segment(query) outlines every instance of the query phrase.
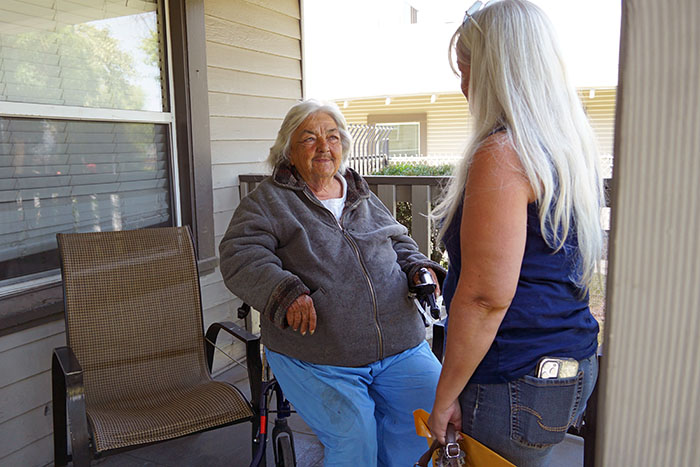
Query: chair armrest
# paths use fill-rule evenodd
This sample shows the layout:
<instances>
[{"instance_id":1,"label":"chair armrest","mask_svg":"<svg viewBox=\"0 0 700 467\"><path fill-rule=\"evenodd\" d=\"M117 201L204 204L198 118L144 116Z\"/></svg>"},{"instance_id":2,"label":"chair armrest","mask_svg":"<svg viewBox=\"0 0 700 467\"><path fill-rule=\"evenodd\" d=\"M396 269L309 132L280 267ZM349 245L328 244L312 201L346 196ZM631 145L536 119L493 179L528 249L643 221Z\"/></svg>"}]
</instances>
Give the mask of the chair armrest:
<instances>
[{"instance_id":1,"label":"chair armrest","mask_svg":"<svg viewBox=\"0 0 700 467\"><path fill-rule=\"evenodd\" d=\"M53 350L53 355L55 359L51 364L58 364L58 370L66 377L73 377L82 384L82 368L74 353L70 347L65 346L61 347L58 347Z\"/></svg>"},{"instance_id":2,"label":"chair armrest","mask_svg":"<svg viewBox=\"0 0 700 467\"><path fill-rule=\"evenodd\" d=\"M55 463L60 466L67 457L67 435L66 430L68 425L70 434L72 458L74 466L89 465L90 461L89 444L89 436L85 406L85 401L82 368L71 348L65 346L53 349L51 373L52 377L52 399L55 443L54 444Z\"/></svg>"},{"instance_id":3,"label":"chair armrest","mask_svg":"<svg viewBox=\"0 0 700 467\"><path fill-rule=\"evenodd\" d=\"M223 330L245 343L246 349L246 364L251 393L251 404L256 414L259 407L262 390L262 369L260 337L253 334L233 323L228 321L212 323L206 333L206 345L207 363L211 372L213 364L214 347L219 331Z\"/></svg>"}]
</instances>

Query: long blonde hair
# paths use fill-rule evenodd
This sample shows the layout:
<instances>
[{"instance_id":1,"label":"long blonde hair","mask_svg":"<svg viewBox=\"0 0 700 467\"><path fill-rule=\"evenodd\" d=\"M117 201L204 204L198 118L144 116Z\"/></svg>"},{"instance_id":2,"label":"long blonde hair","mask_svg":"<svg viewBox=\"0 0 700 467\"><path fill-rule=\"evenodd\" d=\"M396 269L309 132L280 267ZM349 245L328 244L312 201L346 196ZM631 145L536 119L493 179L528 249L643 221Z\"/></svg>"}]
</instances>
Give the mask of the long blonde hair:
<instances>
[{"instance_id":1,"label":"long blonde hair","mask_svg":"<svg viewBox=\"0 0 700 467\"><path fill-rule=\"evenodd\" d=\"M443 199L433 213L442 223L440 238L444 234L461 202L472 157L489 134L499 127L505 128L509 139L516 151L538 201L540 225L546 242L556 251L562 248L571 230L577 237L580 269L573 279L585 290L590 285L603 247L603 234L600 221L603 193L599 156L594 135L577 94L568 79L552 25L540 8L524 0L502 0L493 2L473 15L473 20L468 19L457 29L450 43L450 59L452 66L452 50L456 48L462 57L469 57L470 70L469 93L469 107L475 122L475 131Z\"/></svg>"}]
</instances>

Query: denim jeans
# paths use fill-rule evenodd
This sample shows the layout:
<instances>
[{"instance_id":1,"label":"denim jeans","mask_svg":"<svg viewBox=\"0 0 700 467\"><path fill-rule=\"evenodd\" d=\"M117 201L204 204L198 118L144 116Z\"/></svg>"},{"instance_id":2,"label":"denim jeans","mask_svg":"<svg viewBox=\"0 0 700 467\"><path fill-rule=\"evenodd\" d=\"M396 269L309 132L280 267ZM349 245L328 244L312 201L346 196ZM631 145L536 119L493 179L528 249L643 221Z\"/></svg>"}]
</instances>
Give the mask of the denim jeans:
<instances>
[{"instance_id":1,"label":"denim jeans","mask_svg":"<svg viewBox=\"0 0 700 467\"><path fill-rule=\"evenodd\" d=\"M579 362L579 372L575 377L558 379L542 379L528 374L516 380L501 384L468 384L459 397L462 410L462 430L466 433L498 453L519 467L547 466L553 446L563 440L569 426L582 414L596 381L598 372L597 358L595 354Z\"/></svg>"},{"instance_id":2,"label":"denim jeans","mask_svg":"<svg viewBox=\"0 0 700 467\"><path fill-rule=\"evenodd\" d=\"M286 397L324 445L324 467L369 467L378 466L401 467L412 466L428 447L426 440L416 434L413 416L414 409L431 410L441 366L431 351L426 341L413 348L362 367L345 367L313 364L292 358L266 349L268 362Z\"/></svg>"}]
</instances>

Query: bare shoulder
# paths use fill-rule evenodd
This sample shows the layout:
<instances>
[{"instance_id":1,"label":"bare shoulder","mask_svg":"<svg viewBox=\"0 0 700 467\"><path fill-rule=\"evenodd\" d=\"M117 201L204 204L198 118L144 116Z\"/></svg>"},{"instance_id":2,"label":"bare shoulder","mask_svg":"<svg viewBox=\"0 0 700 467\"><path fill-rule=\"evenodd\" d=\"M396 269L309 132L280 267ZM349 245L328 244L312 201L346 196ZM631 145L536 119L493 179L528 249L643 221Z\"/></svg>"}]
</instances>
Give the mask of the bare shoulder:
<instances>
[{"instance_id":1,"label":"bare shoulder","mask_svg":"<svg viewBox=\"0 0 700 467\"><path fill-rule=\"evenodd\" d=\"M504 130L490 135L482 142L479 148L474 155L474 159L480 159L480 163L505 164L505 166L522 172L522 165L510 138Z\"/></svg>"},{"instance_id":2,"label":"bare shoulder","mask_svg":"<svg viewBox=\"0 0 700 467\"><path fill-rule=\"evenodd\" d=\"M474 188L489 189L497 188L502 189L507 187L527 191L529 201L534 199L534 194L517 152L506 132L502 131L488 136L482 143L474 155L470 165L469 174L469 182Z\"/></svg>"}]
</instances>

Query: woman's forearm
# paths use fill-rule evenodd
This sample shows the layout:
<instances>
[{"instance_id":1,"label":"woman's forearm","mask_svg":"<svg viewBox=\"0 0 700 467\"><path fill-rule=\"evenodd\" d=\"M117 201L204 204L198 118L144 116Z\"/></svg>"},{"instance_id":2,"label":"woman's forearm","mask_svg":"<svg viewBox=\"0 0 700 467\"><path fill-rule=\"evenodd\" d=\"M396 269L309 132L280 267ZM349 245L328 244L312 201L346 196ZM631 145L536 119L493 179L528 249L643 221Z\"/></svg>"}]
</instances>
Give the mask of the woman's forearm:
<instances>
[{"instance_id":1,"label":"woman's forearm","mask_svg":"<svg viewBox=\"0 0 700 467\"><path fill-rule=\"evenodd\" d=\"M490 347L496 335L499 326L505 315L507 307L494 308L473 303L465 303L461 306L456 300L452 303L450 315L446 350L440 380L437 388L435 406L442 409L456 400Z\"/></svg>"}]
</instances>

